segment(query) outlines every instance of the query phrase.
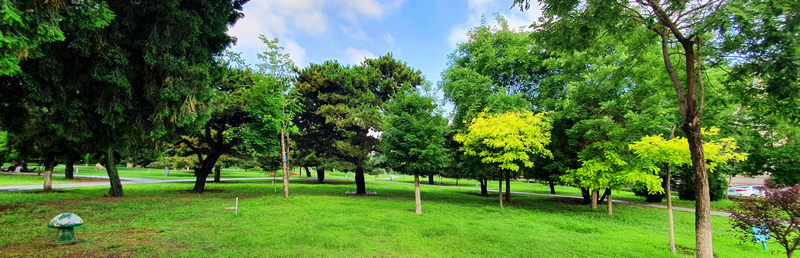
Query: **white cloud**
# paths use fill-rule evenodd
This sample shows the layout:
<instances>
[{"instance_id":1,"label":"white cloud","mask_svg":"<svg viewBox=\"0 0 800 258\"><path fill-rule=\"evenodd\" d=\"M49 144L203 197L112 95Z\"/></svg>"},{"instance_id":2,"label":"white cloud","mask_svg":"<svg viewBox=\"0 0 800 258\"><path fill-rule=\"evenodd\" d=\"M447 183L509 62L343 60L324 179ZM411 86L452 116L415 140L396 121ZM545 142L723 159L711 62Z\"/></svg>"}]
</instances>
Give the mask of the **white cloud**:
<instances>
[{"instance_id":1,"label":"white cloud","mask_svg":"<svg viewBox=\"0 0 800 258\"><path fill-rule=\"evenodd\" d=\"M285 49L287 53L289 53L290 57L295 64L299 67L303 67L307 65L307 57L305 49L303 48L295 42L288 39L284 41L286 45Z\"/></svg>"},{"instance_id":2,"label":"white cloud","mask_svg":"<svg viewBox=\"0 0 800 258\"><path fill-rule=\"evenodd\" d=\"M467 21L456 25L451 28L447 38L447 43L454 47L459 43L467 42L468 38L467 34L469 30L479 25L481 20L481 15L486 15L490 23L493 24L493 13L499 13L505 16L509 26L516 29L522 26L526 28L534 22L541 14L538 5L533 5L531 9L524 12L519 12L517 8L509 9L508 2L499 0L468 0L469 13Z\"/></svg>"},{"instance_id":3,"label":"white cloud","mask_svg":"<svg viewBox=\"0 0 800 258\"><path fill-rule=\"evenodd\" d=\"M374 0L344 0L339 3L344 7L340 15L344 18L350 20L354 22L358 22L358 15L363 15L367 17L379 19L383 17L384 9L380 3Z\"/></svg>"},{"instance_id":4,"label":"white cloud","mask_svg":"<svg viewBox=\"0 0 800 258\"><path fill-rule=\"evenodd\" d=\"M346 26L343 25L339 27L343 32L345 34L350 38L359 41L371 41L371 40L362 29L358 27L352 28L352 29Z\"/></svg>"},{"instance_id":5,"label":"white cloud","mask_svg":"<svg viewBox=\"0 0 800 258\"><path fill-rule=\"evenodd\" d=\"M467 33L471 27L466 25L467 24L460 24L451 28L447 39L448 43L449 44L454 47L459 43L467 42L468 38Z\"/></svg>"},{"instance_id":6,"label":"white cloud","mask_svg":"<svg viewBox=\"0 0 800 258\"><path fill-rule=\"evenodd\" d=\"M366 58L376 58L377 56L371 52L367 50L363 49L356 49L352 47L349 47L349 48L345 50L346 60L351 64L360 64Z\"/></svg>"},{"instance_id":7,"label":"white cloud","mask_svg":"<svg viewBox=\"0 0 800 258\"><path fill-rule=\"evenodd\" d=\"M237 22L229 31L229 35L237 37L237 51L243 50L248 51L261 49L261 43L257 36L263 34L269 37L279 37L281 41L287 43L286 50L295 49L294 58L305 59L305 52L299 45L289 46L289 42L298 35L303 34L314 36L319 36L330 32L331 17L326 14L333 13L338 13L344 18L352 23L349 36L357 40L371 40L358 25L359 21L366 19L382 19L388 12L398 9L406 0L389 0L385 1L371 0L259 0L250 2L244 6L245 17ZM246 53L246 56L254 56L254 53ZM304 63L294 60L299 64Z\"/></svg>"},{"instance_id":8,"label":"white cloud","mask_svg":"<svg viewBox=\"0 0 800 258\"><path fill-rule=\"evenodd\" d=\"M386 43L390 45L394 45L395 43L395 41L390 33L387 32L384 36L383 38Z\"/></svg>"}]
</instances>

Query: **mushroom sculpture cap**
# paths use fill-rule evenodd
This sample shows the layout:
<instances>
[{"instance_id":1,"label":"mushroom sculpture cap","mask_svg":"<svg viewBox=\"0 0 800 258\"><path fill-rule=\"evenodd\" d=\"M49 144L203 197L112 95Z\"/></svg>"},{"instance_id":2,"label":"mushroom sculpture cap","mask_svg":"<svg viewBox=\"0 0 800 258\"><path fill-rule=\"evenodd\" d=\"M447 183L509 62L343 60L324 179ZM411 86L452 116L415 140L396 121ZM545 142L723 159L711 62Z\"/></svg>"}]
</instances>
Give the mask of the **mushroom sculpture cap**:
<instances>
[{"instance_id":1,"label":"mushroom sculpture cap","mask_svg":"<svg viewBox=\"0 0 800 258\"><path fill-rule=\"evenodd\" d=\"M71 213L63 213L56 216L49 222L48 227L51 228L68 228L75 227L83 225L82 219L76 215Z\"/></svg>"}]
</instances>

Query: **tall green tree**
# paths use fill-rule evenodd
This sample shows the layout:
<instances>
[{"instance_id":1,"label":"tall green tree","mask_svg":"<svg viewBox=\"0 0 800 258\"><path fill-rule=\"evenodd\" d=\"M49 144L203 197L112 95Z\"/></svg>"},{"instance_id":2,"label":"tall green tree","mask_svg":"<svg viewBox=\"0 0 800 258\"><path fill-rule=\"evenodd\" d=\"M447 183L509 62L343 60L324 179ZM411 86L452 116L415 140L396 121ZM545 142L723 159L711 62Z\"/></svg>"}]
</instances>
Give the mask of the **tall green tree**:
<instances>
[{"instance_id":1,"label":"tall green tree","mask_svg":"<svg viewBox=\"0 0 800 258\"><path fill-rule=\"evenodd\" d=\"M265 52L258 55L263 62L259 67L260 73L274 78L277 82L280 105L280 114L275 118L280 124L280 144L282 161L284 197L289 197L289 168L288 164L290 143L289 132L291 121L295 113L299 111L295 97L295 91L291 84L295 75L294 70L297 70L288 53L282 53L283 47L278 46L279 40L276 38L270 40L260 34L260 38L267 48ZM261 115L262 119L267 116Z\"/></svg>"},{"instance_id":2,"label":"tall green tree","mask_svg":"<svg viewBox=\"0 0 800 258\"><path fill-rule=\"evenodd\" d=\"M465 128L463 121L470 121L486 108L495 114L516 109L549 110L544 101L551 97L548 90L542 88L542 81L555 72L547 67L543 61L550 55L530 40L530 32L510 27L504 16L498 14L494 16L496 24L491 26L484 15L479 25L468 32L469 41L458 45L457 49L449 56L449 67L443 74L442 86L446 98L455 104L454 129L462 133ZM482 193L486 193L486 180L493 177L492 167L484 167L473 157L459 153L457 159L464 177L478 179L482 184ZM507 189L510 193L510 176L506 178ZM542 163L552 162L543 158Z\"/></svg>"},{"instance_id":3,"label":"tall green tree","mask_svg":"<svg viewBox=\"0 0 800 258\"><path fill-rule=\"evenodd\" d=\"M343 132L338 130L335 124L327 122L326 118L318 113L322 105L325 94L333 93L340 87L339 83L346 83L350 75L346 73L351 69L332 61L327 61L322 64L311 64L307 67L297 71L297 76L294 82L300 96L299 102L302 109L291 121L299 128L298 136L294 140L301 151L308 153L314 153L317 163L317 179L319 183L323 183L325 178L325 170L334 168L335 159L339 156L337 151L334 147L334 142L344 138Z\"/></svg>"},{"instance_id":4,"label":"tall green tree","mask_svg":"<svg viewBox=\"0 0 800 258\"><path fill-rule=\"evenodd\" d=\"M255 118L248 112L247 107L250 103L246 96L259 84L270 84L275 82L256 74L250 69L238 69L223 60L219 71L220 77L216 85L213 96L209 100L210 117L202 127L202 129L185 136L178 144L187 149L197 160L195 168L195 175L196 179L193 191L197 193L203 193L208 175L212 174L218 160L223 154L230 152L233 148L242 144L246 133L246 125L255 122Z\"/></svg>"},{"instance_id":5,"label":"tall green tree","mask_svg":"<svg viewBox=\"0 0 800 258\"><path fill-rule=\"evenodd\" d=\"M705 36L706 31L703 26L704 20L719 10L722 1L691 2L647 0L631 2L610 0L583 2L567 0L546 0L541 2L544 18L535 24L543 38L547 39L547 47L554 49L574 50L589 46L600 37L609 36L618 36L617 32L624 32L625 28L619 24L630 24L648 29L661 39L662 59L666 73L669 77L676 94L682 122L680 127L686 136L691 149L695 186L699 196L696 202L696 257L709 258L713 257L713 248L709 194L709 181L706 169L701 130L701 118L705 104L703 72L703 65L709 50L703 51L710 38ZM685 64L684 70L679 73L672 61L673 55L680 55ZM530 0L514 0L513 4L523 10L530 8Z\"/></svg>"},{"instance_id":6,"label":"tall green tree","mask_svg":"<svg viewBox=\"0 0 800 258\"><path fill-rule=\"evenodd\" d=\"M422 213L419 179L419 175L430 175L446 167L450 161L448 150L444 147L445 137L448 131L447 120L435 113L436 106L431 98L420 96L418 92L406 92L393 99L391 104L387 105L386 109L388 114L386 127L381 139L381 148L385 154L389 166L395 171L414 176L415 190L416 214Z\"/></svg>"},{"instance_id":7,"label":"tall green tree","mask_svg":"<svg viewBox=\"0 0 800 258\"><path fill-rule=\"evenodd\" d=\"M43 113L48 117L60 118L47 120L50 128L56 128L55 136L106 154L106 166L111 182L110 196L123 196L116 167L116 152L132 142L150 138L175 140L179 135L198 130L209 116L205 102L211 97L213 76L217 76L213 56L221 52L235 40L226 34L228 27L242 17L242 6L247 0L230 0L136 2L116 0L106 2L115 16L108 26L98 29L90 28L79 22L64 22L61 27L67 36L64 41L39 46L44 57L29 60L20 64L22 75L1 83L4 92L9 90L23 94L25 101L11 105Z\"/></svg>"},{"instance_id":8,"label":"tall green tree","mask_svg":"<svg viewBox=\"0 0 800 258\"><path fill-rule=\"evenodd\" d=\"M355 170L356 194L366 194L363 165L369 154L374 151L378 143L375 132L382 131L385 116L383 106L398 90L414 88L423 84L424 80L420 71L409 67L406 63L395 59L390 54L374 59L366 59L361 65L350 67L341 65L334 61L328 61L320 65L313 64L300 71L295 85L305 108L295 120L305 144L309 141L316 141L316 153L325 159L333 159L342 163L338 166Z\"/></svg>"}]
</instances>

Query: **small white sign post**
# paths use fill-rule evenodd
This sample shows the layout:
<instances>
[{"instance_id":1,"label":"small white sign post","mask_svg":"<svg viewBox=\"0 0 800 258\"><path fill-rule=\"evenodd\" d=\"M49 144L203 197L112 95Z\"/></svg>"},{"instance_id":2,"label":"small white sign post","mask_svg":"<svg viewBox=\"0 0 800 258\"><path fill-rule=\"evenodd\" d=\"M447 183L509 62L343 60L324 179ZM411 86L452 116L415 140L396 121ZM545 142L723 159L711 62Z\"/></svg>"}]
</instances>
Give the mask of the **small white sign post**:
<instances>
[{"instance_id":1,"label":"small white sign post","mask_svg":"<svg viewBox=\"0 0 800 258\"><path fill-rule=\"evenodd\" d=\"M237 194L236 199L235 206L233 207L227 207L224 209L229 210L234 210L236 215L237 213L238 215L238 196Z\"/></svg>"}]
</instances>

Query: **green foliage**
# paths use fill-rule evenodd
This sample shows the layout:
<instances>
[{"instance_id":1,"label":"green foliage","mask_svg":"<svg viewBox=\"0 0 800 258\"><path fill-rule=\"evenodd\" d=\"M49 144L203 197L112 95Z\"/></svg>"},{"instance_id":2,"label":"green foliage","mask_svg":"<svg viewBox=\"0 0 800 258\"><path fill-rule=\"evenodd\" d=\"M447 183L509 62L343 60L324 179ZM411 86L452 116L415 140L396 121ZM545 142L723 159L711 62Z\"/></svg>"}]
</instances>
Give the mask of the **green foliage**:
<instances>
[{"instance_id":1,"label":"green foliage","mask_svg":"<svg viewBox=\"0 0 800 258\"><path fill-rule=\"evenodd\" d=\"M455 105L455 113L453 117L453 132L449 138L448 148L454 153L454 161L448 168L448 174L456 177L482 179L493 176L497 169L482 163L479 157L467 155L457 150L463 146L459 143L450 139L458 133L464 133L469 122L487 109L492 113L497 114L509 111L532 110L531 100L538 94L537 85L545 72L541 70L541 60L537 50L531 49L531 43L528 37L529 33L511 28L503 16L496 15L497 26L490 26L483 16L481 25L469 31L467 42L459 44L457 48L449 57L449 67L443 72L440 84L445 98Z\"/></svg>"},{"instance_id":2,"label":"green foliage","mask_svg":"<svg viewBox=\"0 0 800 258\"><path fill-rule=\"evenodd\" d=\"M341 65L334 61L327 61L322 64L312 64L300 71L295 83L303 109L292 122L299 127L298 147L314 150L317 157L344 170L351 170L359 167L379 142L370 131L382 131L384 122L383 104L399 91L423 85L424 80L419 71L409 67L405 63L395 59L390 54L376 59L367 59L360 65L351 67Z\"/></svg>"},{"instance_id":3,"label":"green foliage","mask_svg":"<svg viewBox=\"0 0 800 258\"><path fill-rule=\"evenodd\" d=\"M176 170L187 168L195 168L199 166L198 160L196 156L189 156L185 157L177 156L173 156L171 157L162 157L157 160L155 166L158 167L169 167Z\"/></svg>"},{"instance_id":4,"label":"green foliage","mask_svg":"<svg viewBox=\"0 0 800 258\"><path fill-rule=\"evenodd\" d=\"M371 155L364 163L363 168L365 174L374 175L378 175L387 172L387 166L386 162L387 158L385 154L379 154L375 155Z\"/></svg>"},{"instance_id":5,"label":"green foliage","mask_svg":"<svg viewBox=\"0 0 800 258\"><path fill-rule=\"evenodd\" d=\"M691 169L691 156L687 139L680 137L666 140L659 134L658 136L647 136L627 147L642 159L641 169L657 172L661 170L661 164L669 164L679 168L682 185L679 189L679 197L683 200L695 200L694 174ZM724 198L727 193L727 180L722 172L714 173L717 168L728 166L732 163L746 160L747 154L736 152L738 146L734 138L722 138L718 140L708 140L703 145L709 173L709 183L711 200L716 201ZM719 129L713 127L708 130L703 130L706 137L713 137L719 133ZM652 185L645 186L650 192L654 192Z\"/></svg>"},{"instance_id":6,"label":"green foliage","mask_svg":"<svg viewBox=\"0 0 800 258\"><path fill-rule=\"evenodd\" d=\"M425 175L432 176L448 165L450 159L448 151L444 146L445 136L448 132L447 120L434 112L436 107L431 98L420 96L421 92L409 92L396 96L386 108L388 115L386 128L381 138L381 148L386 156L386 161L393 170L407 175Z\"/></svg>"},{"instance_id":7,"label":"green foliage","mask_svg":"<svg viewBox=\"0 0 800 258\"><path fill-rule=\"evenodd\" d=\"M176 136L181 132L197 130L207 120L209 111L205 104L211 95L211 82L216 73L213 57L234 41L226 34L228 27L241 17L242 0L230 1L211 0L180 4L180 0L133 3L129 1L105 1L115 17L108 25L100 29L80 21L81 12L67 13L61 28L68 37L63 41L39 46L43 57L25 62L22 68L23 75L11 78L3 76L2 91L28 94L25 108L13 96L2 114L5 119L27 121L33 116L54 130L52 136L69 140L96 150L111 147L123 148L126 142L138 141L149 137ZM21 123L4 121L3 125L11 127Z\"/></svg>"},{"instance_id":8,"label":"green foliage","mask_svg":"<svg viewBox=\"0 0 800 258\"><path fill-rule=\"evenodd\" d=\"M64 41L66 37L62 27L79 27L85 29L98 29L107 26L114 16L106 3L92 0L80 1L41 1L17 0L5 0L0 3L0 52L0 76L11 76L18 75L21 71L20 63L28 59L40 58L45 54L40 51L40 46L57 41Z\"/></svg>"},{"instance_id":9,"label":"green foliage","mask_svg":"<svg viewBox=\"0 0 800 258\"><path fill-rule=\"evenodd\" d=\"M552 158L552 153L544 147L550 143L550 125L545 119L545 113L535 114L529 111L509 112L496 115L483 112L471 121L466 134L457 134L454 139L463 144L462 151L468 155L480 157L483 163L495 165L503 170L519 171L521 164L526 167L532 167L531 155L539 155Z\"/></svg>"},{"instance_id":10,"label":"green foliage","mask_svg":"<svg viewBox=\"0 0 800 258\"><path fill-rule=\"evenodd\" d=\"M281 108L283 103L289 101L281 91L281 87L277 78L264 76L259 74L250 74L252 82L248 86L247 92L243 96L243 101L247 104L242 107L252 121L245 126L247 129L244 133L243 137L251 149L259 154L280 153L280 148L279 135L284 117L284 113Z\"/></svg>"},{"instance_id":11,"label":"green foliage","mask_svg":"<svg viewBox=\"0 0 800 258\"><path fill-rule=\"evenodd\" d=\"M481 16L481 24L468 32L469 41L458 45L457 49L449 56L449 69L461 68L475 73L473 74L457 74L464 71L453 70L453 75L445 75L445 80L456 81L463 77L475 77L467 80L480 84L493 84L488 89L493 92L505 92L511 95L517 93L522 94L526 100L533 103L533 110L544 110L545 107L541 105L545 98L552 97L539 84L548 76L554 74L553 70L548 69L542 61L550 55L529 39L531 33L518 28L511 28L503 15L495 14L496 27L489 25L485 16ZM463 96L461 92L449 90L452 99L461 99L470 96ZM457 121L470 120L483 110L479 109L471 116L467 116ZM448 85L450 81L442 82L449 88L458 87L457 85ZM473 96L480 99L486 96Z\"/></svg>"},{"instance_id":12,"label":"green foliage","mask_svg":"<svg viewBox=\"0 0 800 258\"><path fill-rule=\"evenodd\" d=\"M592 144L579 153L579 157L582 163L580 168L569 171L560 178L566 183L575 184L588 189L620 188L624 184L644 185L651 193L663 192L661 185L661 179L652 171L638 168L637 160L632 160L624 144L607 141L600 141Z\"/></svg>"},{"instance_id":13,"label":"green foliage","mask_svg":"<svg viewBox=\"0 0 800 258\"><path fill-rule=\"evenodd\" d=\"M657 163L668 163L678 165L691 165L691 156L687 139L680 137L676 137L667 141L660 135L657 136L647 136L629 146L630 149L640 157L648 160L652 166L647 168L653 170L658 170ZM709 172L713 172L721 164L732 162L743 161L747 159L747 154L736 152L739 148L734 138L722 138L718 140L707 140L703 145L708 165ZM712 127L710 130L703 130L704 136L711 137L717 135L720 129Z\"/></svg>"},{"instance_id":14,"label":"green foliage","mask_svg":"<svg viewBox=\"0 0 800 258\"><path fill-rule=\"evenodd\" d=\"M692 170L690 165L682 165L684 166L679 166L677 171L680 176L681 181L681 185L678 189L678 197L682 200L696 200L696 195L695 183ZM726 198L729 185L723 173L709 173L709 193L711 201L718 201Z\"/></svg>"},{"instance_id":15,"label":"green foliage","mask_svg":"<svg viewBox=\"0 0 800 258\"><path fill-rule=\"evenodd\" d=\"M0 131L0 162L6 162L6 160L8 160L12 150L9 145L10 144L8 136L8 133L4 131ZM3 165L1 164L0 164L1 167Z\"/></svg>"},{"instance_id":16,"label":"green foliage","mask_svg":"<svg viewBox=\"0 0 800 258\"><path fill-rule=\"evenodd\" d=\"M779 114L797 119L800 115L797 111L800 102L800 53L800 2L792 0L734 0L721 7L719 12L709 20L709 27L717 31L721 42L721 51L726 58L736 60L732 70L729 82L735 86L735 91L740 95L744 105L765 113Z\"/></svg>"}]
</instances>

